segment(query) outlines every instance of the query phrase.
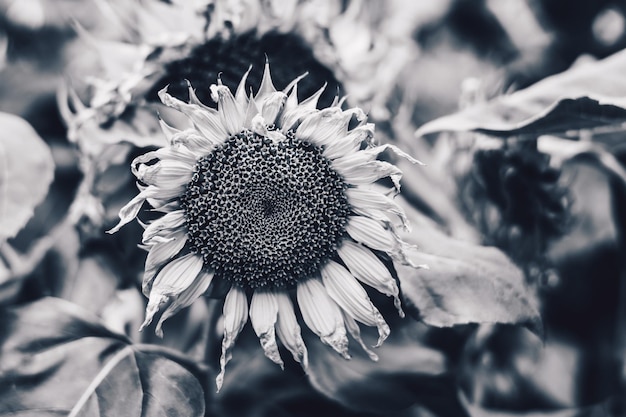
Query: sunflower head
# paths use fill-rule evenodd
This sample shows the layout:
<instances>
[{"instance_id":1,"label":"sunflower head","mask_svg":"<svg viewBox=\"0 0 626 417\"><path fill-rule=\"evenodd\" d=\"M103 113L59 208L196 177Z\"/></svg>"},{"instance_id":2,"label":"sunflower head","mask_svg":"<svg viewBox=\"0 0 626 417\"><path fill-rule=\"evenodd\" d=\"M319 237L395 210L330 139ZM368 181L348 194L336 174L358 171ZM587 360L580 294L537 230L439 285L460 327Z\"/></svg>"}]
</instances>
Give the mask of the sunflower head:
<instances>
[{"instance_id":1,"label":"sunflower head","mask_svg":"<svg viewBox=\"0 0 626 417\"><path fill-rule=\"evenodd\" d=\"M313 332L343 356L348 357L348 332L374 359L376 355L362 342L357 322L378 328L378 346L389 335L389 328L360 283L364 283L393 298L400 310L396 281L379 257L384 256L407 264L406 245L396 234L396 225L408 226L402 209L373 183L388 177L398 189L401 172L391 163L377 160L377 155L388 149L418 163L392 145L374 146L372 140L374 129L360 109L342 110L338 98L330 108L316 109L323 87L301 103L297 97L298 77L282 91L275 90L267 63L257 94L245 92L246 75L234 93L219 81L210 87L210 94L217 104L217 110L203 104L189 85L189 102L184 102L161 90L158 95L164 104L183 113L190 120L189 129L177 130L161 121L168 145L140 156L132 162L132 168L141 192L120 211L120 221L113 232L137 217L144 203L164 215L145 227L142 242L148 251L142 290L149 298L144 328L161 308L167 302L156 328L159 334L164 320L193 302L217 281L230 287L224 302L224 336L219 387L234 341L249 317L268 358L283 365L277 347L276 335L306 368L306 351L291 299L297 300L304 321Z\"/></svg>"}]
</instances>

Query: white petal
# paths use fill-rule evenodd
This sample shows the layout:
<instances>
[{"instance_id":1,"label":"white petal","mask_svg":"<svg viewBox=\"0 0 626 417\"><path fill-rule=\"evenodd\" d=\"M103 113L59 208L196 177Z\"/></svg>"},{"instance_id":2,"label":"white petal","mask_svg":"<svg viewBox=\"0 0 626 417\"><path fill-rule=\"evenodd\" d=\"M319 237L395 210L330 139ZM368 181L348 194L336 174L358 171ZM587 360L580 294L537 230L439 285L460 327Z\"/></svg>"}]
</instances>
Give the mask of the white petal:
<instances>
[{"instance_id":1,"label":"white petal","mask_svg":"<svg viewBox=\"0 0 626 417\"><path fill-rule=\"evenodd\" d=\"M277 293L278 313L278 319L276 329L278 336L287 349L291 352L295 361L300 362L305 370L308 368L308 358L307 349L301 335L301 329L299 325L295 314L293 305L287 293L283 292Z\"/></svg>"},{"instance_id":2,"label":"white petal","mask_svg":"<svg viewBox=\"0 0 626 417\"><path fill-rule=\"evenodd\" d=\"M275 92L267 96L267 97L262 104L262 109L261 113L267 125L271 125L275 123L276 119L281 111L282 111L287 98L287 96L282 92Z\"/></svg>"},{"instance_id":3,"label":"white petal","mask_svg":"<svg viewBox=\"0 0 626 417\"><path fill-rule=\"evenodd\" d=\"M189 306L197 299L206 292L213 278L214 274L215 273L202 270L194 280L190 286L177 296L175 297L173 302L164 310L155 328L155 333L159 336L163 336L162 327L163 323L179 311Z\"/></svg>"},{"instance_id":4,"label":"white petal","mask_svg":"<svg viewBox=\"0 0 626 417\"><path fill-rule=\"evenodd\" d=\"M156 290L159 293L170 296L179 294L188 288L191 284L202 268L203 264L202 257L193 253L189 253L166 264L157 275L152 284L151 292Z\"/></svg>"},{"instance_id":5,"label":"white petal","mask_svg":"<svg viewBox=\"0 0 626 417\"><path fill-rule=\"evenodd\" d=\"M329 295L345 312L358 321L369 326L376 326L379 334L379 339L376 346L380 346L388 336L390 332L389 327L380 313L372 303L363 288L351 274L344 267L333 261L329 261L321 270L322 279L327 291Z\"/></svg>"},{"instance_id":6,"label":"white petal","mask_svg":"<svg viewBox=\"0 0 626 417\"><path fill-rule=\"evenodd\" d=\"M255 100L258 102L263 102L266 97L273 93L277 91L274 86L272 82L270 71L269 63L266 61L264 68L264 72L263 76L259 90L255 96Z\"/></svg>"},{"instance_id":7,"label":"white petal","mask_svg":"<svg viewBox=\"0 0 626 417\"><path fill-rule=\"evenodd\" d=\"M404 313L401 307L399 296L399 290L396 282L387 268L370 250L361 245L345 239L342 244L338 249L338 254L353 275L359 280L386 295L394 297L394 304L398 310L400 316L404 318Z\"/></svg>"},{"instance_id":8,"label":"white petal","mask_svg":"<svg viewBox=\"0 0 626 417\"><path fill-rule=\"evenodd\" d=\"M192 104L186 103L172 96L167 93L167 86L157 94L165 106L171 107L183 113L193 122L195 127L212 143L221 143L229 136L220 120L215 110L205 106L201 106L197 104Z\"/></svg>"},{"instance_id":9,"label":"white petal","mask_svg":"<svg viewBox=\"0 0 626 417\"><path fill-rule=\"evenodd\" d=\"M328 142L344 136L343 130L345 126L341 110L336 108L327 108L306 116L296 130L296 136L298 139L308 141L319 146L323 146Z\"/></svg>"},{"instance_id":10,"label":"white petal","mask_svg":"<svg viewBox=\"0 0 626 417\"><path fill-rule=\"evenodd\" d=\"M181 132L180 130L168 125L166 122L159 118L159 122L161 129L166 137L169 143L171 144L171 140L173 136Z\"/></svg>"},{"instance_id":11,"label":"white petal","mask_svg":"<svg viewBox=\"0 0 626 417\"><path fill-rule=\"evenodd\" d=\"M170 143L173 145L179 144L183 145L193 153L203 155L208 153L221 143L211 141L195 130L189 129L178 133L171 138Z\"/></svg>"},{"instance_id":12,"label":"white petal","mask_svg":"<svg viewBox=\"0 0 626 417\"><path fill-rule=\"evenodd\" d=\"M386 213L390 213L398 217L406 230L409 230L409 222L402 208L390 198L376 191L364 189L359 187L350 188L345 191L353 211L357 214L370 217L372 211L376 214L381 215Z\"/></svg>"},{"instance_id":13,"label":"white petal","mask_svg":"<svg viewBox=\"0 0 626 417\"><path fill-rule=\"evenodd\" d=\"M348 351L348 341L341 311L337 305L328 295L321 282L317 279L310 279L300 282L297 286L297 299L304 320L307 325L314 333L318 335L323 342L329 345L339 353L346 359L350 357Z\"/></svg>"},{"instance_id":14,"label":"white petal","mask_svg":"<svg viewBox=\"0 0 626 417\"><path fill-rule=\"evenodd\" d=\"M120 210L118 215L120 220L116 226L111 229L106 232L110 234L117 232L120 228L134 219L135 219L138 214L141 207L148 197L152 190L154 192L154 186L151 191L149 187L142 191L124 206Z\"/></svg>"},{"instance_id":15,"label":"white petal","mask_svg":"<svg viewBox=\"0 0 626 417\"><path fill-rule=\"evenodd\" d=\"M349 183L357 185L362 185L371 184L383 178L388 177L392 180L397 191L400 191L400 180L402 176L402 171L394 165L384 161L372 161L364 164L343 168L339 168L334 165L335 160L333 163L333 168Z\"/></svg>"},{"instance_id":16,"label":"white petal","mask_svg":"<svg viewBox=\"0 0 626 417\"><path fill-rule=\"evenodd\" d=\"M142 239L142 243L147 245L158 242L167 242L173 238L169 235L173 232L181 228L185 224L186 218L184 210L176 210L178 211L173 211L166 214L162 217L150 223L143 233Z\"/></svg>"},{"instance_id":17,"label":"white petal","mask_svg":"<svg viewBox=\"0 0 626 417\"><path fill-rule=\"evenodd\" d=\"M355 153L347 155L342 158L336 159L332 165L339 169L346 168L351 166L364 164L371 161L375 160L378 155L387 150L394 152L397 155L406 159L413 164L424 165L422 162L412 157L395 146L390 144L386 144L379 146L371 147Z\"/></svg>"},{"instance_id":18,"label":"white petal","mask_svg":"<svg viewBox=\"0 0 626 417\"><path fill-rule=\"evenodd\" d=\"M252 297L249 314L252 325L255 332L259 338L262 347L266 356L275 363L280 365L283 369L284 365L279 353L275 335L275 325L277 320L278 310L278 304L276 294L270 291L255 291Z\"/></svg>"},{"instance_id":19,"label":"white petal","mask_svg":"<svg viewBox=\"0 0 626 417\"><path fill-rule=\"evenodd\" d=\"M378 361L378 356L371 350L369 348L364 342L361 337L360 330L358 323L351 316L344 312L344 321L347 329L351 336L359 343L362 348L373 361Z\"/></svg>"},{"instance_id":20,"label":"white petal","mask_svg":"<svg viewBox=\"0 0 626 417\"><path fill-rule=\"evenodd\" d=\"M236 101L229 88L220 84L216 85L214 84L210 86L211 95L218 105L218 110L222 123L225 128L228 135L233 135L241 132L243 128L244 118L243 110Z\"/></svg>"},{"instance_id":21,"label":"white petal","mask_svg":"<svg viewBox=\"0 0 626 417\"><path fill-rule=\"evenodd\" d=\"M338 140L327 143L324 149L324 156L332 160L335 159L350 155L360 150L360 145L364 142L368 143L374 137L374 124L370 123L353 129L352 128L346 136Z\"/></svg>"},{"instance_id":22,"label":"white petal","mask_svg":"<svg viewBox=\"0 0 626 417\"><path fill-rule=\"evenodd\" d=\"M169 240L165 242L154 243L150 248L145 263L145 269L143 281L145 287L149 281L150 283L161 266L178 254L184 246L187 240L187 234L183 229L172 232Z\"/></svg>"},{"instance_id":23,"label":"white petal","mask_svg":"<svg viewBox=\"0 0 626 417\"><path fill-rule=\"evenodd\" d=\"M248 69L243 76L240 81L236 90L235 97L236 100L243 109L248 102L247 99L246 82L249 75L252 69L252 65L250 65Z\"/></svg>"},{"instance_id":24,"label":"white petal","mask_svg":"<svg viewBox=\"0 0 626 417\"><path fill-rule=\"evenodd\" d=\"M408 257L406 253L408 245L401 240L390 227L385 227L379 222L363 216L350 216L346 229L348 233L354 240L363 244L372 249L383 251L404 264L418 267Z\"/></svg>"},{"instance_id":25,"label":"white petal","mask_svg":"<svg viewBox=\"0 0 626 417\"><path fill-rule=\"evenodd\" d=\"M216 378L217 392L221 389L223 382L225 371L225 367L232 357L232 349L238 336L248 319L248 305L247 298L243 290L236 287L232 287L226 296L223 309L224 327L224 334L222 344L222 352L220 360L220 372Z\"/></svg>"},{"instance_id":26,"label":"white petal","mask_svg":"<svg viewBox=\"0 0 626 417\"><path fill-rule=\"evenodd\" d=\"M188 183L191 179L193 171L193 167L183 162L171 160L162 160L152 165L140 164L137 168L135 174L139 180L146 184L166 188L175 188Z\"/></svg>"}]
</instances>

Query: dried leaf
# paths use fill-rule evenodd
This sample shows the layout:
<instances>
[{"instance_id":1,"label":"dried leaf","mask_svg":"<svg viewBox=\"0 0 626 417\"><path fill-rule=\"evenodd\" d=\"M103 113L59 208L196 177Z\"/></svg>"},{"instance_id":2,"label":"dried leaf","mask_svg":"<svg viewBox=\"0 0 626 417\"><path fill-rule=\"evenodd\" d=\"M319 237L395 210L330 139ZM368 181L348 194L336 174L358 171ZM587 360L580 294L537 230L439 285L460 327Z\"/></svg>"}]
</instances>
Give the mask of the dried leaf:
<instances>
[{"instance_id":1,"label":"dried leaf","mask_svg":"<svg viewBox=\"0 0 626 417\"><path fill-rule=\"evenodd\" d=\"M0 353L3 365L0 374L0 415L43 416L69 415L76 416L153 416L171 415L203 416L205 407L203 387L197 378L203 377L195 366L170 351L154 346L131 345L124 336L110 332L87 312L64 300L52 298L45 298L29 304L0 311Z\"/></svg>"},{"instance_id":2,"label":"dried leaf","mask_svg":"<svg viewBox=\"0 0 626 417\"><path fill-rule=\"evenodd\" d=\"M4 240L15 236L19 230L23 227L33 214L34 209L44 198L52 181L54 172L54 164L50 150L46 144L26 121L14 115L0 112L0 242Z\"/></svg>"},{"instance_id":3,"label":"dried leaf","mask_svg":"<svg viewBox=\"0 0 626 417\"><path fill-rule=\"evenodd\" d=\"M416 131L417 136L444 131L475 131L497 136L506 136L526 134L534 135L566 132L571 130L588 129L600 126L615 125L626 123L626 81L623 76L626 66L626 50L600 61L579 65L562 73L547 78L523 90L469 107L456 113L436 119L425 124Z\"/></svg>"}]
</instances>

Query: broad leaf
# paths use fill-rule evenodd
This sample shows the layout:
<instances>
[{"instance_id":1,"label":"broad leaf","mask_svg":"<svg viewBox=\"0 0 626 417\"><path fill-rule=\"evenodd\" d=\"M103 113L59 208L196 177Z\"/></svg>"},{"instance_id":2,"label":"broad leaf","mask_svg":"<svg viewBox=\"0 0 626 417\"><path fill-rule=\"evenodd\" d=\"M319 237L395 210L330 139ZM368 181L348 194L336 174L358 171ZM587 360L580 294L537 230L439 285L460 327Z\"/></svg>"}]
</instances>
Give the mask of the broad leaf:
<instances>
[{"instance_id":1,"label":"broad leaf","mask_svg":"<svg viewBox=\"0 0 626 417\"><path fill-rule=\"evenodd\" d=\"M15 236L31 217L34 209L45 197L49 186L52 181L54 172L54 164L50 150L46 144L26 121L14 115L0 112L0 242Z\"/></svg>"},{"instance_id":2,"label":"broad leaf","mask_svg":"<svg viewBox=\"0 0 626 417\"><path fill-rule=\"evenodd\" d=\"M472 106L456 113L428 122L417 130L417 136L444 131L475 131L497 136L507 136L525 134L535 135L553 133L562 133L572 130L593 128L599 126L618 125L626 122L626 80L623 76L626 70L626 50L601 61L579 65L562 73L547 78L523 90Z\"/></svg>"},{"instance_id":3,"label":"broad leaf","mask_svg":"<svg viewBox=\"0 0 626 417\"><path fill-rule=\"evenodd\" d=\"M204 390L198 378L205 379L196 367L171 351L148 345L131 345L125 337L109 331L87 312L64 300L52 298L46 298L29 304L0 311L0 352L2 367L0 373L0 415L41 416L65 415L80 416L203 416L205 407Z\"/></svg>"},{"instance_id":4,"label":"broad leaf","mask_svg":"<svg viewBox=\"0 0 626 417\"><path fill-rule=\"evenodd\" d=\"M491 323L524 324L537 333L542 334L542 325L535 297L525 283L524 274L508 258L504 253L494 247L486 247L452 238L444 234L429 220L412 209L410 213L414 231L404 238L419 248L410 251L409 256L414 263L420 265L424 264L429 267L418 269L400 265L396 266L404 301L413 312L426 324L441 327L448 327L460 324L477 323Z\"/></svg>"}]
</instances>

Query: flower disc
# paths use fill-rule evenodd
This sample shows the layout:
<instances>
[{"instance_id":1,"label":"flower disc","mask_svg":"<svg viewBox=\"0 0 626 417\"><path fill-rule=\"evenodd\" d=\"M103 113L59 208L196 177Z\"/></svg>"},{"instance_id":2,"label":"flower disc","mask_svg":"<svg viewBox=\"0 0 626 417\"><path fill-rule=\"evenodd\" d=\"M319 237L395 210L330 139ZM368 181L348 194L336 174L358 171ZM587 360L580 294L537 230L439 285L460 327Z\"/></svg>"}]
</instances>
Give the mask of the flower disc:
<instances>
[{"instance_id":1,"label":"flower disc","mask_svg":"<svg viewBox=\"0 0 626 417\"><path fill-rule=\"evenodd\" d=\"M276 142L248 130L231 137L222 145L198 160L194 174L180 202L186 214L188 235L193 250L201 254L206 265L228 280L243 288L280 288L291 287L314 274L336 251L337 246L344 234L350 207L344 191L346 186L341 177L332 169L330 161L322 155L322 150L308 142L300 141L290 134L287 140Z\"/></svg>"}]
</instances>

